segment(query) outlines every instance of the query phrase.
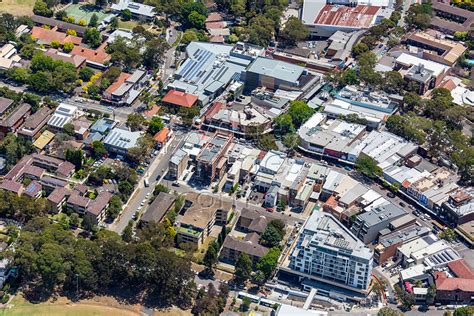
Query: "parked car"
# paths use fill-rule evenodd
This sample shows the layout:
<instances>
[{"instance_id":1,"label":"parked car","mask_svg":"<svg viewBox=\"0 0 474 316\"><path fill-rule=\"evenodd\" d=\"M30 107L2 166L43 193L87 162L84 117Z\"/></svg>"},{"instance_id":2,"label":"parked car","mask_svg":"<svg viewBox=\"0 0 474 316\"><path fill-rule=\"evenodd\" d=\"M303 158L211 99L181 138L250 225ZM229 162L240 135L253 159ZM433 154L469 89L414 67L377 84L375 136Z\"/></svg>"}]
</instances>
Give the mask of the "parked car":
<instances>
[{"instance_id":1,"label":"parked car","mask_svg":"<svg viewBox=\"0 0 474 316\"><path fill-rule=\"evenodd\" d=\"M389 192L388 191L387 196L391 198L395 198L395 194L393 192Z\"/></svg>"},{"instance_id":2,"label":"parked car","mask_svg":"<svg viewBox=\"0 0 474 316\"><path fill-rule=\"evenodd\" d=\"M407 205L403 202L399 202L399 205L403 207L404 207Z\"/></svg>"}]
</instances>

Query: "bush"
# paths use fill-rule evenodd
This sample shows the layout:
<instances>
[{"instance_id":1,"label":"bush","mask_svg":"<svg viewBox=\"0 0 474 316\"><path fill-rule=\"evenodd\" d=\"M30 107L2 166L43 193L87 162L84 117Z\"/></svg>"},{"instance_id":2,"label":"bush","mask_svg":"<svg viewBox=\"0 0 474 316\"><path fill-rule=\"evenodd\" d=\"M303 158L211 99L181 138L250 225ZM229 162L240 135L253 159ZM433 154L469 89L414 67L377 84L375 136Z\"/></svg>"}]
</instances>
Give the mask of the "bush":
<instances>
[{"instance_id":1,"label":"bush","mask_svg":"<svg viewBox=\"0 0 474 316\"><path fill-rule=\"evenodd\" d=\"M6 304L7 303L9 299L9 295L8 294L4 294L6 295L2 296L1 302L2 304Z\"/></svg>"}]
</instances>

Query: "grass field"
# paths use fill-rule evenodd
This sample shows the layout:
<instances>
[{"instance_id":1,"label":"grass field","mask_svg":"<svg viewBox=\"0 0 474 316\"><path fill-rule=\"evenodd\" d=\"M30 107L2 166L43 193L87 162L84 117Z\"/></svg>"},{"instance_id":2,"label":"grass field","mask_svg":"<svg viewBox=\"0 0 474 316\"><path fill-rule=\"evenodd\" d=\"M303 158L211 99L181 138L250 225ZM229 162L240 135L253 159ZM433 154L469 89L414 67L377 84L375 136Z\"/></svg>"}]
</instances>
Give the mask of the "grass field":
<instances>
[{"instance_id":1,"label":"grass field","mask_svg":"<svg viewBox=\"0 0 474 316\"><path fill-rule=\"evenodd\" d=\"M0 12L6 12L16 16L25 16L23 15L31 16L33 13L33 8L35 1L36 0L0 0Z\"/></svg>"},{"instance_id":2,"label":"grass field","mask_svg":"<svg viewBox=\"0 0 474 316\"><path fill-rule=\"evenodd\" d=\"M98 10L95 6L91 5L73 4L64 9L68 16L73 16L76 22L76 24L79 20L84 19L88 24L89 22L91 17L94 13L97 15L98 19L98 23L100 23L108 14L101 10Z\"/></svg>"},{"instance_id":3,"label":"grass field","mask_svg":"<svg viewBox=\"0 0 474 316\"><path fill-rule=\"evenodd\" d=\"M124 21L120 19L119 18L118 28L126 29L131 30L136 26L138 25L138 22L133 20L128 21Z\"/></svg>"},{"instance_id":4,"label":"grass field","mask_svg":"<svg viewBox=\"0 0 474 316\"><path fill-rule=\"evenodd\" d=\"M80 316L141 316L140 309L142 308L138 305L127 305L121 304L114 299L109 297L99 297L74 303L63 297L61 297L56 300L38 304L33 304L25 300L21 295L17 295L11 303L12 307L10 309L0 310L0 316ZM188 311L184 311L176 308L171 309L156 311L152 314L155 316L169 316L173 315L180 316L187 316L191 315Z\"/></svg>"}]
</instances>

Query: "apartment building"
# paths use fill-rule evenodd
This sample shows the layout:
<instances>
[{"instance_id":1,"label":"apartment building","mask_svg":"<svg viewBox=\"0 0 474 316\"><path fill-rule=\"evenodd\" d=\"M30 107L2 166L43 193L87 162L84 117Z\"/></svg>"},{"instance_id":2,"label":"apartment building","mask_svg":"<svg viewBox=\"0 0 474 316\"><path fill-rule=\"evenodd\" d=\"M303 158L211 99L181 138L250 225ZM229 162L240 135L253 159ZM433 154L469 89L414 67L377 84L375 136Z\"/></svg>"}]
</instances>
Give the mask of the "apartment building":
<instances>
[{"instance_id":1,"label":"apartment building","mask_svg":"<svg viewBox=\"0 0 474 316\"><path fill-rule=\"evenodd\" d=\"M290 257L289 270L284 268L287 272L292 272L299 276L300 280L310 279L358 292L365 292L369 286L373 262L373 252L366 246L351 232L344 226L333 216L329 214L315 211L304 225L296 246L292 251Z\"/></svg>"},{"instance_id":2,"label":"apartment building","mask_svg":"<svg viewBox=\"0 0 474 316\"><path fill-rule=\"evenodd\" d=\"M187 167L189 159L189 157L188 153L180 148L171 156L171 157L169 161L169 169L168 174L170 178L176 180L180 178L183 174Z\"/></svg>"},{"instance_id":3,"label":"apartment building","mask_svg":"<svg viewBox=\"0 0 474 316\"><path fill-rule=\"evenodd\" d=\"M218 199L209 195L193 193L188 193L185 198L186 200L184 208L186 209L179 226L177 230L177 241L178 245L186 244L190 244L199 249L209 235L215 224L222 225L228 224L226 223L232 207L232 203Z\"/></svg>"}]
</instances>

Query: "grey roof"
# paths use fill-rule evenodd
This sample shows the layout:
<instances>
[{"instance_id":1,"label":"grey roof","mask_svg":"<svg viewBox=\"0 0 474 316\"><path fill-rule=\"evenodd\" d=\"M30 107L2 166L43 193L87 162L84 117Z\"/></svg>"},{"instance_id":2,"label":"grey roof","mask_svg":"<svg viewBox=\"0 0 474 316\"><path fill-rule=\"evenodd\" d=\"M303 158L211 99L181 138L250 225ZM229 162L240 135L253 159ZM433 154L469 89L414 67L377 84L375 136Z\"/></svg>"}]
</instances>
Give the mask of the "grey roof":
<instances>
[{"instance_id":1,"label":"grey roof","mask_svg":"<svg viewBox=\"0 0 474 316\"><path fill-rule=\"evenodd\" d=\"M241 253L245 253L251 256L260 257L264 256L269 250L269 249L259 244L252 241L246 241L236 238L232 236L227 236L223 244L223 248L232 249L236 251Z\"/></svg>"},{"instance_id":2,"label":"grey roof","mask_svg":"<svg viewBox=\"0 0 474 316\"><path fill-rule=\"evenodd\" d=\"M164 192L160 192L153 202L148 208L141 218L140 220L144 222L156 222L156 223L160 222L173 205L176 199L174 195Z\"/></svg>"},{"instance_id":3,"label":"grey roof","mask_svg":"<svg viewBox=\"0 0 474 316\"><path fill-rule=\"evenodd\" d=\"M14 100L8 99L9 98L0 97L0 114L3 114L7 109L8 108L13 104Z\"/></svg>"},{"instance_id":4,"label":"grey roof","mask_svg":"<svg viewBox=\"0 0 474 316\"><path fill-rule=\"evenodd\" d=\"M369 211L358 216L359 219L366 223L367 226L370 227L377 224L381 222L390 221L408 213L406 211L391 203L386 204L380 205Z\"/></svg>"},{"instance_id":5,"label":"grey roof","mask_svg":"<svg viewBox=\"0 0 474 316\"><path fill-rule=\"evenodd\" d=\"M170 159L170 162L176 165L177 165L189 154L183 150L179 148L173 155Z\"/></svg>"},{"instance_id":6,"label":"grey roof","mask_svg":"<svg viewBox=\"0 0 474 316\"><path fill-rule=\"evenodd\" d=\"M30 17L34 23L42 25L57 26L60 30L65 31L69 29L75 30L78 35L82 35L85 33L86 27L76 24L62 21L52 18L45 17L37 15L34 15Z\"/></svg>"},{"instance_id":7,"label":"grey roof","mask_svg":"<svg viewBox=\"0 0 474 316\"><path fill-rule=\"evenodd\" d=\"M6 127L9 128L13 127L18 121L24 117L30 112L31 108L32 107L28 104L24 103L20 105L19 105L4 118L0 121L0 126Z\"/></svg>"},{"instance_id":8,"label":"grey roof","mask_svg":"<svg viewBox=\"0 0 474 316\"><path fill-rule=\"evenodd\" d=\"M113 127L118 123L113 120L105 118L101 118L95 122L90 128L91 132L98 132L103 134L107 132L108 130L113 128Z\"/></svg>"},{"instance_id":9,"label":"grey roof","mask_svg":"<svg viewBox=\"0 0 474 316\"><path fill-rule=\"evenodd\" d=\"M118 128L113 128L104 140L104 144L111 146L120 148L125 149L129 149L136 146L138 139L142 136L143 132L138 131L134 132Z\"/></svg>"},{"instance_id":10,"label":"grey roof","mask_svg":"<svg viewBox=\"0 0 474 316\"><path fill-rule=\"evenodd\" d=\"M135 70L132 75L125 80L125 82L120 85L112 94L112 95L116 96L121 97L126 93L142 78L145 73L144 71L140 70Z\"/></svg>"},{"instance_id":11,"label":"grey roof","mask_svg":"<svg viewBox=\"0 0 474 316\"><path fill-rule=\"evenodd\" d=\"M408 71L405 76L409 78L418 82L425 83L430 80L433 76L434 72L430 70L425 68L421 65L413 65Z\"/></svg>"},{"instance_id":12,"label":"grey roof","mask_svg":"<svg viewBox=\"0 0 474 316\"><path fill-rule=\"evenodd\" d=\"M64 187L68 184L67 181L61 180L56 178L48 177L50 176L45 176L41 179L41 183L44 185L56 187Z\"/></svg>"},{"instance_id":13,"label":"grey roof","mask_svg":"<svg viewBox=\"0 0 474 316\"><path fill-rule=\"evenodd\" d=\"M140 3L127 0L121 0L117 3L115 3L111 5L111 9L114 10L121 11L127 9L129 9L131 13L148 17L152 17L156 15L154 11L154 7Z\"/></svg>"},{"instance_id":14,"label":"grey roof","mask_svg":"<svg viewBox=\"0 0 474 316\"><path fill-rule=\"evenodd\" d=\"M314 211L303 227L303 234L305 239L307 239L323 248L330 249L334 251L350 254L369 261L373 255L372 251L341 223L332 214Z\"/></svg>"},{"instance_id":15,"label":"grey roof","mask_svg":"<svg viewBox=\"0 0 474 316\"><path fill-rule=\"evenodd\" d=\"M415 224L413 224L402 229L380 238L379 242L385 247L388 247L392 245L396 244L400 242L406 242L414 239L420 236L424 236L431 232L431 231L428 227L422 226L421 227Z\"/></svg>"},{"instance_id":16,"label":"grey roof","mask_svg":"<svg viewBox=\"0 0 474 316\"><path fill-rule=\"evenodd\" d=\"M95 141L100 141L102 140L104 136L101 133L97 132L93 132L89 134L83 142L84 144L89 145L93 143Z\"/></svg>"},{"instance_id":17,"label":"grey roof","mask_svg":"<svg viewBox=\"0 0 474 316\"><path fill-rule=\"evenodd\" d=\"M298 84L298 80L304 72L305 68L300 66L277 60L261 57L258 57L249 67L247 71L250 72L275 78L281 80Z\"/></svg>"},{"instance_id":18,"label":"grey roof","mask_svg":"<svg viewBox=\"0 0 474 316\"><path fill-rule=\"evenodd\" d=\"M213 94L220 89L225 87L231 80L236 79L245 68L250 61L244 58L230 57L230 53L233 47L229 45L196 42L192 42L186 47L187 59L179 68L176 73L176 80L167 86L196 95L202 100L205 96L205 92Z\"/></svg>"}]
</instances>

